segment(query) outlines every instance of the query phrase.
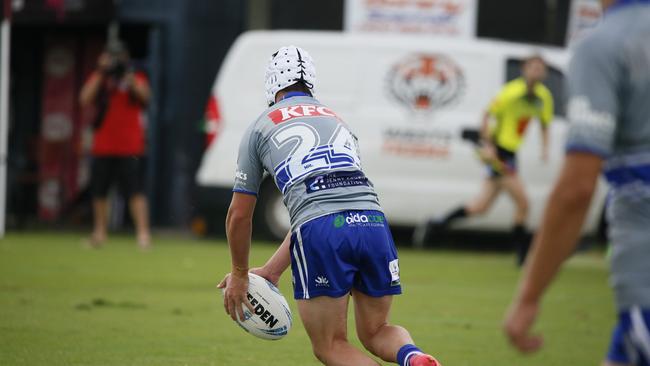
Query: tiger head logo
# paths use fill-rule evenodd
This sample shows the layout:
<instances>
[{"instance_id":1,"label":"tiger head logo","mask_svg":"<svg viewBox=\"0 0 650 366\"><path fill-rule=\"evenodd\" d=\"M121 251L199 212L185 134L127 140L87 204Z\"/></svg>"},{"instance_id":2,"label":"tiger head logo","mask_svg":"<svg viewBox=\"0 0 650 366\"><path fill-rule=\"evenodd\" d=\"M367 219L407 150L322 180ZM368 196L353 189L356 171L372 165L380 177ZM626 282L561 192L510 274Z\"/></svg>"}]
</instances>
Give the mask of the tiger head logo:
<instances>
[{"instance_id":1,"label":"tiger head logo","mask_svg":"<svg viewBox=\"0 0 650 366\"><path fill-rule=\"evenodd\" d=\"M458 100L465 88L465 80L461 68L447 56L439 54L415 54L408 56L393 66L388 73L387 81L389 90L392 97L405 106L414 111L421 112L430 112L449 105Z\"/></svg>"}]
</instances>

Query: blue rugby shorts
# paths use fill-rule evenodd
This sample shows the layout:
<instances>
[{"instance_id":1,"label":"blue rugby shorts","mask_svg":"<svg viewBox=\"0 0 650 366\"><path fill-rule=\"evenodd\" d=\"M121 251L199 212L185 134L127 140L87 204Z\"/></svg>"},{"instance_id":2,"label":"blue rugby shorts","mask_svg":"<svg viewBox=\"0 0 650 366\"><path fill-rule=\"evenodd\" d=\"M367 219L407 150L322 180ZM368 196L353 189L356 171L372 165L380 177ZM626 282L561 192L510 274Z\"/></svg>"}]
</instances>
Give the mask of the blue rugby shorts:
<instances>
[{"instance_id":1,"label":"blue rugby shorts","mask_svg":"<svg viewBox=\"0 0 650 366\"><path fill-rule=\"evenodd\" d=\"M611 362L637 366L650 366L650 309L642 309L638 307L634 307L627 311L622 311L619 315L619 321L613 332L607 359Z\"/></svg>"},{"instance_id":2,"label":"blue rugby shorts","mask_svg":"<svg viewBox=\"0 0 650 366\"><path fill-rule=\"evenodd\" d=\"M311 220L299 226L292 234L290 251L295 300L308 299L319 296L340 297L349 293L353 288L365 294L375 297L400 294L401 290L397 252L385 217L382 212L370 210L366 211L349 210L326 215Z\"/></svg>"}]
</instances>

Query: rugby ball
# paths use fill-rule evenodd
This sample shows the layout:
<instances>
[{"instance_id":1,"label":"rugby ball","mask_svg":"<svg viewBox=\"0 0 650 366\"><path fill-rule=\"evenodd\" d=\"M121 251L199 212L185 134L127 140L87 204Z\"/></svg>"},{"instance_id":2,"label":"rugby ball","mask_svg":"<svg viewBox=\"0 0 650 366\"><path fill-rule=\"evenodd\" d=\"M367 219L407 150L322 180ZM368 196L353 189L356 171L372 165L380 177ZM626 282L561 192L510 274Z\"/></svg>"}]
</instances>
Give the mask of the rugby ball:
<instances>
[{"instance_id":1,"label":"rugby ball","mask_svg":"<svg viewBox=\"0 0 650 366\"><path fill-rule=\"evenodd\" d=\"M285 336L291 328L292 322L292 315L286 300L277 287L262 277L255 274L249 273L249 285L247 297L254 309L253 314L245 305L241 304L244 310L244 320L237 319L238 325L249 333L257 337L268 340L276 340Z\"/></svg>"}]
</instances>

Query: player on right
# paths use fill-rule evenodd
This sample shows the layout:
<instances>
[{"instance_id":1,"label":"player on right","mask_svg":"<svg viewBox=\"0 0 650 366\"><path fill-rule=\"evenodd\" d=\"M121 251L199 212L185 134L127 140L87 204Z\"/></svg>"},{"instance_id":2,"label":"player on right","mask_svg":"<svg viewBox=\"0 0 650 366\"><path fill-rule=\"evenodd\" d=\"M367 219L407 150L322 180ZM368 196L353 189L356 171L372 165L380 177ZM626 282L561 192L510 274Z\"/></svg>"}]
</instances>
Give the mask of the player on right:
<instances>
[{"instance_id":1,"label":"player on right","mask_svg":"<svg viewBox=\"0 0 650 366\"><path fill-rule=\"evenodd\" d=\"M548 202L541 226L535 238L518 291L505 321L504 329L512 344L522 352L533 352L542 346L542 337L529 334L539 310L541 298L563 261L573 252L601 170L611 186L607 209L610 241L612 245L611 270L619 321L614 330L605 366L650 366L650 0L601 0L605 13L602 23L577 46L569 72L569 95L568 116L571 123L564 166Z\"/></svg>"}]
</instances>

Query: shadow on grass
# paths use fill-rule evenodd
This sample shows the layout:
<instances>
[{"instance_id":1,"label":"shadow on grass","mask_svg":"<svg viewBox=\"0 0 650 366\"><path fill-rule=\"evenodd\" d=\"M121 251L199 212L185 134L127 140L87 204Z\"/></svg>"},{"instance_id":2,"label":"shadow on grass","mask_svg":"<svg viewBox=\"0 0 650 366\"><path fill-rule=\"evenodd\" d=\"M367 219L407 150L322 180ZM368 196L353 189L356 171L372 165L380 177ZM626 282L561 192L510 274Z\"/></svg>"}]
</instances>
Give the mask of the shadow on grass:
<instances>
[{"instance_id":1,"label":"shadow on grass","mask_svg":"<svg viewBox=\"0 0 650 366\"><path fill-rule=\"evenodd\" d=\"M77 304L74 308L81 311L89 311L94 309L105 308L112 308L128 310L134 310L145 309L148 307L146 304L127 301L115 302L101 298L96 298L91 301L87 303L81 303Z\"/></svg>"}]
</instances>

